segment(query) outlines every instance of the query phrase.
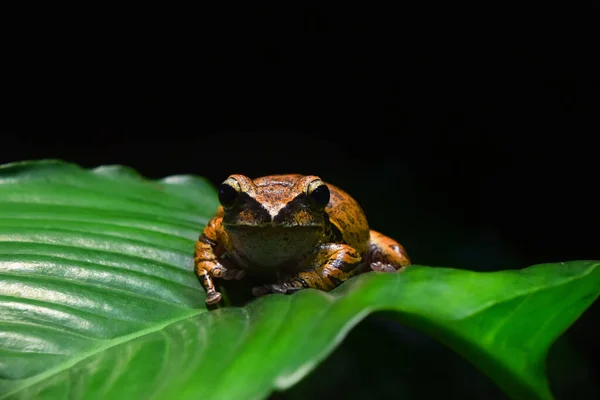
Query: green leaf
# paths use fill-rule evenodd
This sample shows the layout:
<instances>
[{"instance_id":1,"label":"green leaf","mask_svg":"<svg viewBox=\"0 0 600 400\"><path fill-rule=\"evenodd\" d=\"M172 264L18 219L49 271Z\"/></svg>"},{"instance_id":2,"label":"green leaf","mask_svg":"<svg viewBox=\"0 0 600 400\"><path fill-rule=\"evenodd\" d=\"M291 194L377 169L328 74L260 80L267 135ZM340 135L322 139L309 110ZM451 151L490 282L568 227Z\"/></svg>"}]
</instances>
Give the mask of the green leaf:
<instances>
[{"instance_id":1,"label":"green leaf","mask_svg":"<svg viewBox=\"0 0 600 400\"><path fill-rule=\"evenodd\" d=\"M214 188L204 179L191 176L170 177L159 181L147 180L125 167L102 167L89 171L57 160L8 164L0 167L0 398L96 398L265 399L273 390L285 390L304 377L332 352L353 326L370 313L380 310L395 311L399 320L426 333L463 355L515 399L551 399L543 367L547 351L556 338L570 326L600 294L600 262L584 261L539 265L522 270L484 273L453 269L416 266L397 274L366 274L353 279L329 293L306 289L290 296L272 295L251 302L243 307L223 307L209 312L204 306L204 294L192 271L193 243L217 206Z\"/></svg>"}]
</instances>

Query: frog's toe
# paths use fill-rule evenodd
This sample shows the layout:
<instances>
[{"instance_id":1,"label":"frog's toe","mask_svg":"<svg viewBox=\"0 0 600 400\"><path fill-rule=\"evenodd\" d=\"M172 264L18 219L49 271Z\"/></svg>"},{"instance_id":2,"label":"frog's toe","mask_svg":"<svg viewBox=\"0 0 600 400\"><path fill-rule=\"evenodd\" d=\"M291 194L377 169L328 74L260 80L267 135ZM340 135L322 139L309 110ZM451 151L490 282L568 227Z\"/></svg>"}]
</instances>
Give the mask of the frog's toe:
<instances>
[{"instance_id":1,"label":"frog's toe","mask_svg":"<svg viewBox=\"0 0 600 400\"><path fill-rule=\"evenodd\" d=\"M287 289L285 285L283 284L274 284L270 285L270 288L273 293L280 293L285 294L287 291Z\"/></svg>"},{"instance_id":2,"label":"frog's toe","mask_svg":"<svg viewBox=\"0 0 600 400\"><path fill-rule=\"evenodd\" d=\"M285 294L291 294L296 292L302 289L303 289L303 287L295 286L287 286Z\"/></svg>"},{"instance_id":3,"label":"frog's toe","mask_svg":"<svg viewBox=\"0 0 600 400\"><path fill-rule=\"evenodd\" d=\"M391 264L385 263L378 261L370 264L370 266L373 271L380 272L395 272L396 268Z\"/></svg>"},{"instance_id":4,"label":"frog's toe","mask_svg":"<svg viewBox=\"0 0 600 400\"><path fill-rule=\"evenodd\" d=\"M212 291L208 293L207 292L207 296L205 300L206 304L212 305L217 303L221 301L222 297L221 293L220 293L216 291Z\"/></svg>"},{"instance_id":5,"label":"frog's toe","mask_svg":"<svg viewBox=\"0 0 600 400\"><path fill-rule=\"evenodd\" d=\"M222 278L226 275L227 271L224 267L220 266L215 266L210 272L211 276L215 278Z\"/></svg>"}]
</instances>

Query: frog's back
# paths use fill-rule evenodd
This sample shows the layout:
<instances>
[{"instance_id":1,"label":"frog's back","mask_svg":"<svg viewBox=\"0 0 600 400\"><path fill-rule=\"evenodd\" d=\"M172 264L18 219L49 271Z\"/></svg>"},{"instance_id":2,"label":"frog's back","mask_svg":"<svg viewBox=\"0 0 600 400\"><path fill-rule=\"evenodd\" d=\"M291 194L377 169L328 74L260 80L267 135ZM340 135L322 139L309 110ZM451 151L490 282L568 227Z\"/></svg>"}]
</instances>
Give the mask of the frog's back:
<instances>
[{"instance_id":1,"label":"frog's back","mask_svg":"<svg viewBox=\"0 0 600 400\"><path fill-rule=\"evenodd\" d=\"M370 231L366 217L360 205L347 193L334 185L327 183L331 193L330 202L325 211L329 216L330 221L337 229L334 235L341 235L343 242L353 247L362 253L368 249L368 243L370 236Z\"/></svg>"}]
</instances>

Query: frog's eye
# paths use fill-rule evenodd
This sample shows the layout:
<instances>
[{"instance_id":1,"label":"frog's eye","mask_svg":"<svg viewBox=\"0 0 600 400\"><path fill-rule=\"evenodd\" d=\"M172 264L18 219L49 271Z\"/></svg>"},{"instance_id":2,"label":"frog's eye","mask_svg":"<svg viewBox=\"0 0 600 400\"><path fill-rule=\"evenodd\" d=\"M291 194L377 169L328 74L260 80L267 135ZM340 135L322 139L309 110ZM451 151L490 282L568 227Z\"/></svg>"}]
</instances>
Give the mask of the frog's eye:
<instances>
[{"instance_id":1,"label":"frog's eye","mask_svg":"<svg viewBox=\"0 0 600 400\"><path fill-rule=\"evenodd\" d=\"M330 197L330 192L328 187L323 181L319 180L315 180L310 183L308 187L308 195L310 200L312 204L320 208L324 208L329 203Z\"/></svg>"},{"instance_id":2,"label":"frog's eye","mask_svg":"<svg viewBox=\"0 0 600 400\"><path fill-rule=\"evenodd\" d=\"M228 179L219 186L218 197L219 201L223 207L227 208L233 206L237 198L240 191L239 183L232 179Z\"/></svg>"}]
</instances>

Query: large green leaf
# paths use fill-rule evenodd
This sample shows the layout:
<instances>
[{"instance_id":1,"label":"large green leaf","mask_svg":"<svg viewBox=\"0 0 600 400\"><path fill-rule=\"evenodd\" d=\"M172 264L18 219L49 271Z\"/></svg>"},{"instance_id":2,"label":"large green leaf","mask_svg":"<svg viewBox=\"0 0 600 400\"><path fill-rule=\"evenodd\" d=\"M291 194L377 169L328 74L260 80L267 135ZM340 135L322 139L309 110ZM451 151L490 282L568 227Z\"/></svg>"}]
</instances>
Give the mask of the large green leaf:
<instances>
[{"instance_id":1,"label":"large green leaf","mask_svg":"<svg viewBox=\"0 0 600 400\"><path fill-rule=\"evenodd\" d=\"M376 310L393 310L402 322L421 330L463 355L514 398L551 398L544 372L545 354L552 343L600 295L600 262L584 261L539 265L522 270L481 273L455 269L415 266L396 274L367 274L353 279L331 293L307 289L290 296L272 295L258 299L243 307L223 307L209 312L204 306L204 294L192 272L193 243L217 205L214 188L200 177L182 176L150 181L123 167L103 167L91 170L56 161L14 163L0 167L0 398L165 398L240 399L265 398L271 391L287 389L316 367L360 320Z\"/></svg>"}]
</instances>

